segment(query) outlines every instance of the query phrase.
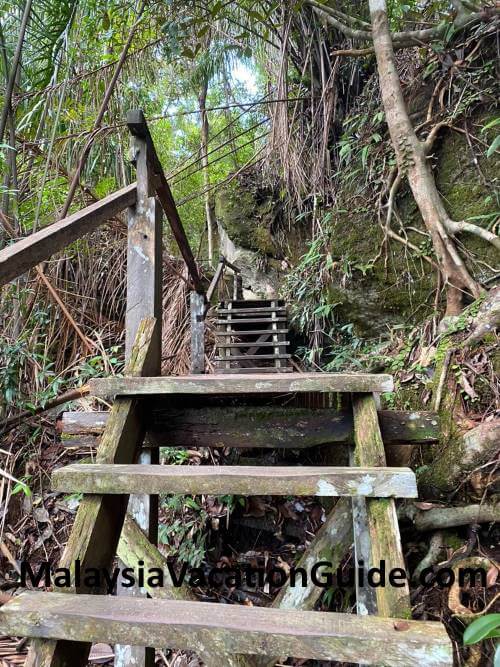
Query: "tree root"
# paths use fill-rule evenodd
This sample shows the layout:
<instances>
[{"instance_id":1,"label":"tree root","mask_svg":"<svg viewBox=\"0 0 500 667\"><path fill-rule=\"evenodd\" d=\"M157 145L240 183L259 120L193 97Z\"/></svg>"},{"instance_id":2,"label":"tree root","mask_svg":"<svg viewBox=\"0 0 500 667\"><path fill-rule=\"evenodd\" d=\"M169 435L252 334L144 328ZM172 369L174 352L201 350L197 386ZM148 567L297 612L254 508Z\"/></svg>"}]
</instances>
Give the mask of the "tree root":
<instances>
[{"instance_id":1,"label":"tree root","mask_svg":"<svg viewBox=\"0 0 500 667\"><path fill-rule=\"evenodd\" d=\"M438 508L427 510L419 510L414 505L408 506L401 510L401 514L412 520L416 529L422 531L438 530L477 523L488 523L500 521L500 502L493 502L460 507Z\"/></svg>"},{"instance_id":2,"label":"tree root","mask_svg":"<svg viewBox=\"0 0 500 667\"><path fill-rule=\"evenodd\" d=\"M500 251L500 237L488 230L472 223L465 221L454 221L449 219L445 221L445 226L449 233L454 236L458 233L465 232L476 235L485 241L492 244L496 249Z\"/></svg>"},{"instance_id":3,"label":"tree root","mask_svg":"<svg viewBox=\"0 0 500 667\"><path fill-rule=\"evenodd\" d=\"M468 624L475 618L485 613L490 608L500 595L495 596L485 609L478 613L472 611L461 602L461 595L460 580L458 574L458 569L462 569L469 568L474 569L483 568L487 573L492 565L499 568L494 562L482 557L474 557L459 560L453 568L454 576L454 582L450 588L448 598L448 604L453 616L458 618Z\"/></svg>"},{"instance_id":4,"label":"tree root","mask_svg":"<svg viewBox=\"0 0 500 667\"><path fill-rule=\"evenodd\" d=\"M472 331L463 343L463 347L471 347L481 341L486 335L495 331L500 325L500 286L495 288L491 289L481 306L475 319L472 324Z\"/></svg>"},{"instance_id":5,"label":"tree root","mask_svg":"<svg viewBox=\"0 0 500 667\"><path fill-rule=\"evenodd\" d=\"M438 562L440 555L440 553L444 546L444 536L442 531L437 531L432 536L430 540L429 549L426 555L419 563L415 569L412 578L417 581L423 569L430 567Z\"/></svg>"}]
</instances>

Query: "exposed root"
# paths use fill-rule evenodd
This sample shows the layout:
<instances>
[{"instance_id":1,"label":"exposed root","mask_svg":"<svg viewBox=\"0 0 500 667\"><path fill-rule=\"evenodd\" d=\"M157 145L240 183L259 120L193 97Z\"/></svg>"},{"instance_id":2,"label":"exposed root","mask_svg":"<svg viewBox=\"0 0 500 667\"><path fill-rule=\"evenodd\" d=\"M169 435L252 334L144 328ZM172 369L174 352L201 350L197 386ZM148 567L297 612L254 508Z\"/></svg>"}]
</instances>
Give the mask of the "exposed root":
<instances>
[{"instance_id":1,"label":"exposed root","mask_svg":"<svg viewBox=\"0 0 500 667\"><path fill-rule=\"evenodd\" d=\"M438 562L442 548L444 547L444 536L441 531L437 531L432 535L429 546L429 549L426 555L416 567L412 578L417 581L422 571L426 568L430 567Z\"/></svg>"},{"instance_id":2,"label":"exposed root","mask_svg":"<svg viewBox=\"0 0 500 667\"><path fill-rule=\"evenodd\" d=\"M492 245L500 251L500 237L488 230L472 223L465 221L454 221L449 219L445 221L445 226L450 234L454 235L458 233L465 232L476 235Z\"/></svg>"},{"instance_id":3,"label":"exposed root","mask_svg":"<svg viewBox=\"0 0 500 667\"><path fill-rule=\"evenodd\" d=\"M448 606L454 616L459 618L468 624L476 617L483 614L490 608L500 595L495 596L486 608L479 613L475 613L461 602L461 594L460 579L458 575L458 569L475 569L482 568L487 572L492 565L498 567L495 563L486 558L478 557L460 559L452 569L455 575L453 584L450 588L448 598Z\"/></svg>"}]
</instances>

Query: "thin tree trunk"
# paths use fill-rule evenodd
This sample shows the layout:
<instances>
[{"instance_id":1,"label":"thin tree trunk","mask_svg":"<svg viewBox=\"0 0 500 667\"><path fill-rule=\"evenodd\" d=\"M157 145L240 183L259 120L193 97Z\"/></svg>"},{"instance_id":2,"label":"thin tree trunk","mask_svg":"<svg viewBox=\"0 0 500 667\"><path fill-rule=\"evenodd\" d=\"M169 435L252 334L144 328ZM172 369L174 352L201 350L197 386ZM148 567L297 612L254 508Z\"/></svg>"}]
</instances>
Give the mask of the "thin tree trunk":
<instances>
[{"instance_id":1,"label":"thin tree trunk","mask_svg":"<svg viewBox=\"0 0 500 667\"><path fill-rule=\"evenodd\" d=\"M111 80L108 85L94 123L92 131L83 149L78 163L73 176L67 196L59 216L59 219L65 218L69 211L70 207L80 183L80 176L86 164L90 151L107 109L110 100L121 72L134 37L137 28L141 20L145 5L145 0L143 0L137 12L137 17L133 25L130 30L128 38L123 48Z\"/></svg>"},{"instance_id":2,"label":"thin tree trunk","mask_svg":"<svg viewBox=\"0 0 500 667\"><path fill-rule=\"evenodd\" d=\"M216 223L215 218L210 190L210 179L208 163L208 156L209 126L208 117L206 109L206 101L208 90L208 79L204 79L199 96L199 105L201 125L201 161L203 172L205 196L204 194L207 227L208 257L210 266L213 266L213 241L214 231Z\"/></svg>"},{"instance_id":3,"label":"thin tree trunk","mask_svg":"<svg viewBox=\"0 0 500 667\"><path fill-rule=\"evenodd\" d=\"M23 46L24 38L30 16L32 0L27 0L25 5L21 22L19 35L6 87L3 106L0 118L0 142L2 141L5 131L8 117L11 109L12 97Z\"/></svg>"},{"instance_id":4,"label":"thin tree trunk","mask_svg":"<svg viewBox=\"0 0 500 667\"><path fill-rule=\"evenodd\" d=\"M373 43L377 62L381 93L390 135L395 152L400 173L407 176L409 184L425 225L430 234L446 285L447 293L446 315L457 315L463 307L463 297L466 292L476 297L481 293L481 288L471 276L458 253L454 243L446 228L450 221L436 186L426 154L424 144L418 139L411 123L401 89L400 81L395 62L393 46L390 34L385 0L369 0Z\"/></svg>"}]
</instances>

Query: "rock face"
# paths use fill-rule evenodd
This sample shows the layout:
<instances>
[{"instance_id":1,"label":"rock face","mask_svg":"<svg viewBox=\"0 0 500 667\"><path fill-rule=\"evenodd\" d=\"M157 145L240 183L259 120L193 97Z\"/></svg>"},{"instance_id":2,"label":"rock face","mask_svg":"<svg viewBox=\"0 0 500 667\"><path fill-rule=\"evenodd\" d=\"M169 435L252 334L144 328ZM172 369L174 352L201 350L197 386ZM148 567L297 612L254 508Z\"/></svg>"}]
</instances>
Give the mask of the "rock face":
<instances>
[{"instance_id":1,"label":"rock face","mask_svg":"<svg viewBox=\"0 0 500 667\"><path fill-rule=\"evenodd\" d=\"M280 211L280 206L274 199L272 191L260 188L253 183L252 175L246 175L240 180L233 180L217 194L215 205L215 210L218 226L220 253L241 269L245 298L268 298L277 296L282 276L282 253L272 234L277 228Z\"/></svg>"},{"instance_id":2,"label":"rock face","mask_svg":"<svg viewBox=\"0 0 500 667\"><path fill-rule=\"evenodd\" d=\"M272 298L278 295L280 279L277 261L263 257L256 251L239 246L233 242L224 228L220 223L218 227L220 253L241 270L243 281L243 294L245 299L259 298Z\"/></svg>"},{"instance_id":3,"label":"rock face","mask_svg":"<svg viewBox=\"0 0 500 667\"><path fill-rule=\"evenodd\" d=\"M423 257L432 255L431 247L420 220L420 215L407 186L402 187L397 203L401 225L393 218L393 229L409 242L420 249L420 253L394 240L384 246L384 238L374 202L367 205L369 191L363 179L349 178L348 172L341 182L336 205L329 222L330 234L329 251L335 268L325 286L327 303L335 304L335 314L339 324L352 324L354 334L362 338L371 338L387 333L388 327L420 323L433 310L436 282L436 271ZM281 199L269 188L262 188L257 175L248 174L230 182L217 196L216 207L221 253L242 268L244 286L249 290L249 296L273 297L280 289L285 274L306 250L306 224L298 222L290 229L282 222ZM495 201L489 182L494 180L499 160L495 155L479 159L480 176L464 135L445 130L435 146L433 157L438 187L450 215L457 220L472 218L476 224L488 225L495 211ZM496 266L497 260L495 249L476 237L464 233L459 240L472 255L479 255L484 264L475 264L474 270L482 280L491 274L485 265ZM486 124L492 118L483 116L476 119L479 124ZM352 171L360 166L353 162Z\"/></svg>"}]
</instances>

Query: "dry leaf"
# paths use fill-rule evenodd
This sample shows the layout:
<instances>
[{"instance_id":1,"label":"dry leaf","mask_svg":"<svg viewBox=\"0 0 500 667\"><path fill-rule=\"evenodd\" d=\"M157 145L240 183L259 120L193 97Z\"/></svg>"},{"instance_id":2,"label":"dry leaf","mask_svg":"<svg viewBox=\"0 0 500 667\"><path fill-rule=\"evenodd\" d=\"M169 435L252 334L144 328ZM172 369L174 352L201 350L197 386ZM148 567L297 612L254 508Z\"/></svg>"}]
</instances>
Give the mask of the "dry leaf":
<instances>
[{"instance_id":1,"label":"dry leaf","mask_svg":"<svg viewBox=\"0 0 500 667\"><path fill-rule=\"evenodd\" d=\"M488 588L495 585L498 579L499 573L499 569L495 564L491 564L493 565L488 569L486 580L486 587Z\"/></svg>"}]
</instances>

